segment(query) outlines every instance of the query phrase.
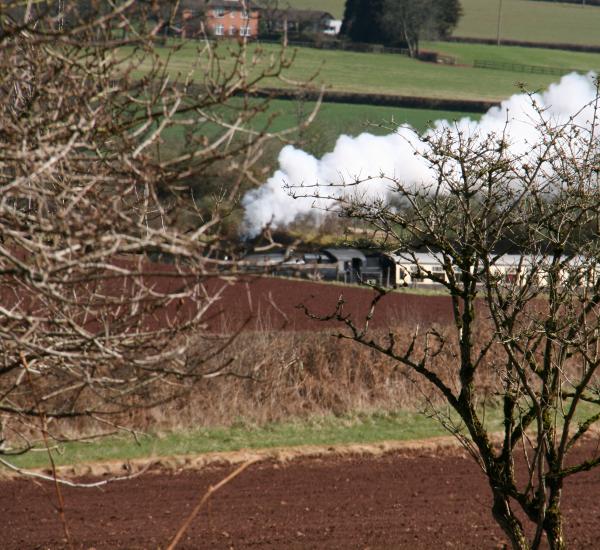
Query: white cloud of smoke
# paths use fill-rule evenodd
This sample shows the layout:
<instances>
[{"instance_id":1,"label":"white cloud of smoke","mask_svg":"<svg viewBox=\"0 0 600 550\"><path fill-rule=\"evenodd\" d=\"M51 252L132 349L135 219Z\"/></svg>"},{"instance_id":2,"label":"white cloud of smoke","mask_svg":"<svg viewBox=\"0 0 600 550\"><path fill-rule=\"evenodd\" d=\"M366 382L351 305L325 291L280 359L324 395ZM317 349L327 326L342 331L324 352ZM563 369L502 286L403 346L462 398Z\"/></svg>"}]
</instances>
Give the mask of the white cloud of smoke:
<instances>
[{"instance_id":1,"label":"white cloud of smoke","mask_svg":"<svg viewBox=\"0 0 600 550\"><path fill-rule=\"evenodd\" d=\"M402 126L395 132L385 136L377 136L367 133L354 137L343 135L339 137L333 150L319 159L292 146L285 146L279 154L279 168L264 185L247 193L242 202L245 210L244 231L248 237L256 236L269 222L274 227L284 227L300 216L311 215L318 224L320 213L314 206L326 207L332 203L331 199L316 200L311 197L292 198L287 189L303 186L326 185L330 183L352 182L357 179L372 178L352 190L372 199L384 197L389 193L389 182L378 177L381 173L401 179L407 185L430 184L432 175L424 159L414 152L424 147L415 131L407 126ZM472 136L485 136L502 132L507 124L511 154L526 153L541 137L535 123L538 118L533 102L543 111L545 118L560 123L566 123L572 115L577 115L574 121L584 125L591 119L590 106L596 96L595 74L579 75L574 73L565 76L557 83L551 85L545 92L533 95L517 94L502 102L500 106L492 108L478 121L466 118L451 123L445 120L435 121L431 133L446 128ZM325 190L329 195L340 196L348 192L342 187L330 187ZM311 194L312 188L304 194Z\"/></svg>"}]
</instances>

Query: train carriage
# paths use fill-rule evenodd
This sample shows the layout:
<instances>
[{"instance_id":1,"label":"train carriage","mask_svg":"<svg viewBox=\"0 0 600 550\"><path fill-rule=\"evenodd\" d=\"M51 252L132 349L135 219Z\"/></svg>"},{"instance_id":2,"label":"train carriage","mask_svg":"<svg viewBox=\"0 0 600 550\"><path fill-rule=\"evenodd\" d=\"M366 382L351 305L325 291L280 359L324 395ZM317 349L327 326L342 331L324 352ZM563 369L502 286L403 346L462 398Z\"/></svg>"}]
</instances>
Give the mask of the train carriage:
<instances>
[{"instance_id":1,"label":"train carriage","mask_svg":"<svg viewBox=\"0 0 600 550\"><path fill-rule=\"evenodd\" d=\"M292 251L285 254L281 252L255 253L247 255L242 262L242 269L248 272L307 278L315 280L326 280L357 284L366 284L387 287L439 287L448 282L449 273L453 273L458 281L462 277L461 270L455 265L449 265L441 252L401 250L390 252L371 250L365 251L354 248L337 248L332 247L313 252L298 253ZM550 254L541 255L500 254L489 258L487 276L483 274L484 265L473 269L471 274L480 284L489 283L508 287L531 285L541 288L548 286L552 277L558 277L560 284L582 287L588 287L597 283L599 270L597 266L598 260L581 256L556 258Z\"/></svg>"}]
</instances>

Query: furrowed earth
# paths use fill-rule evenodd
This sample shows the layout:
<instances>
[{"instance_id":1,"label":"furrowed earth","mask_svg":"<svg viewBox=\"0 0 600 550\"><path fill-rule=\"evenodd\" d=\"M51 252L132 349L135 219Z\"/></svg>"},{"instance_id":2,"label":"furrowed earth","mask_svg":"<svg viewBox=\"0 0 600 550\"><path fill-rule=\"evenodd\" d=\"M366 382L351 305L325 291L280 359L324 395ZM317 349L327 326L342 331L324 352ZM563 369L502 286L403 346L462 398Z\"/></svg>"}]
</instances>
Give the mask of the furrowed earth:
<instances>
[{"instance_id":1,"label":"furrowed earth","mask_svg":"<svg viewBox=\"0 0 600 550\"><path fill-rule=\"evenodd\" d=\"M340 322L334 320L322 321L310 316L325 317L334 314L339 299L344 300L343 313L357 323L364 322L376 293L373 289L356 286L267 277L245 277L232 283L222 280L210 280L207 285L212 292L221 292L220 298L208 312L207 325L213 332L235 332L242 327L246 330L321 330L341 327ZM452 309L450 298L446 295L428 295L405 292L389 292L378 304L370 324L371 328L383 328L407 322L428 326L434 323L445 324L451 321Z\"/></svg>"},{"instance_id":2,"label":"furrowed earth","mask_svg":"<svg viewBox=\"0 0 600 550\"><path fill-rule=\"evenodd\" d=\"M191 549L228 549L232 548L295 549L358 548L363 549L420 548L504 548L507 541L490 516L490 491L483 474L471 459L452 446L413 446L379 454L340 454L332 452L310 457L302 456L286 461L271 459L254 464L214 495L193 522L177 548ZM207 489L231 473L237 466L230 463L216 463L197 470L158 471L127 481L110 484L101 489L63 489L66 517L75 549L121 549L165 548ZM52 484L19 479L0 483L1 536L3 549L67 548L58 514L53 507L55 497ZM596 471L573 477L567 481L564 496L567 539L571 548L596 548L600 533L600 520L597 499L600 488L600 473ZM589 443L577 451L578 458L584 457L592 451Z\"/></svg>"}]
</instances>

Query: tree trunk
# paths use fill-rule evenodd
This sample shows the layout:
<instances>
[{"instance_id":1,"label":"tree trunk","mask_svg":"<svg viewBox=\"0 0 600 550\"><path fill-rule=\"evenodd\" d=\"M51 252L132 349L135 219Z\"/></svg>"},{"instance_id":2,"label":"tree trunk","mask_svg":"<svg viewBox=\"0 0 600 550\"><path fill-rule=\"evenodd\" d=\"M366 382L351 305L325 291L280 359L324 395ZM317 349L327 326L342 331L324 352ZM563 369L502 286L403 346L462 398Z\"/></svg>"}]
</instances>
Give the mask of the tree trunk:
<instances>
[{"instance_id":1,"label":"tree trunk","mask_svg":"<svg viewBox=\"0 0 600 550\"><path fill-rule=\"evenodd\" d=\"M403 27L403 32L405 41L407 45L407 47L409 51L409 57L414 58L416 57L414 47L414 45L411 39L410 33L408 31L405 20L402 21Z\"/></svg>"},{"instance_id":2,"label":"tree trunk","mask_svg":"<svg viewBox=\"0 0 600 550\"><path fill-rule=\"evenodd\" d=\"M499 525L510 540L513 549L518 550L529 550L530 547L525 535L521 524L517 517L515 517L512 511L507 497L493 489L494 499L492 510L494 518Z\"/></svg>"},{"instance_id":3,"label":"tree trunk","mask_svg":"<svg viewBox=\"0 0 600 550\"><path fill-rule=\"evenodd\" d=\"M564 537L562 514L560 508L560 490L552 496L547 510L546 511L543 527L547 537L550 550L562 550L566 549L566 545Z\"/></svg>"}]
</instances>

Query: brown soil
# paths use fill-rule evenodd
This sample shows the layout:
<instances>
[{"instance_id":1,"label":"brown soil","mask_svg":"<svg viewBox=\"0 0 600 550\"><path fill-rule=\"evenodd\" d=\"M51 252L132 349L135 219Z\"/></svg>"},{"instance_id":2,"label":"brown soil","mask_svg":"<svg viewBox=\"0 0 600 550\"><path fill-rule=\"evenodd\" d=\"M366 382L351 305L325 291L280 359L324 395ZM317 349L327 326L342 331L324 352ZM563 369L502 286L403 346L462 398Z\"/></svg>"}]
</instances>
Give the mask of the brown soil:
<instances>
[{"instance_id":1,"label":"brown soil","mask_svg":"<svg viewBox=\"0 0 600 550\"><path fill-rule=\"evenodd\" d=\"M223 289L222 297L209 312L207 322L212 331L234 331L246 323L244 328L249 330L320 330L341 327L340 323L335 321L322 322L312 319L298 306L303 305L313 314L321 316L331 315L335 310L339 298L344 297L344 313L357 322L364 321L376 291L358 286L300 281L271 277L245 277L231 284L221 281L210 281L209 287L212 292L218 289ZM378 305L371 323L372 328L383 328L407 322L429 326L433 323L448 323L452 314L450 298L446 296L432 296L395 292L384 296Z\"/></svg>"},{"instance_id":2,"label":"brown soil","mask_svg":"<svg viewBox=\"0 0 600 550\"><path fill-rule=\"evenodd\" d=\"M426 450L404 449L376 456L368 455L306 457L284 462L271 460L255 464L213 497L208 508L197 517L179 547L191 549L252 548L268 549L501 548L505 539L489 515L490 493L483 475L471 459L446 449L440 452L430 447ZM110 484L102 490L63 489L68 523L77 549L164 548L208 487L228 475L236 466L214 464L199 471L149 474L131 481ZM51 484L39 484L22 479L0 483L1 546L6 549L65 548L58 515L52 507L54 496ZM568 481L564 497L564 510L568 523L567 536L571 548L596 548L600 532L598 501L600 493L600 471L578 475Z\"/></svg>"}]
</instances>

